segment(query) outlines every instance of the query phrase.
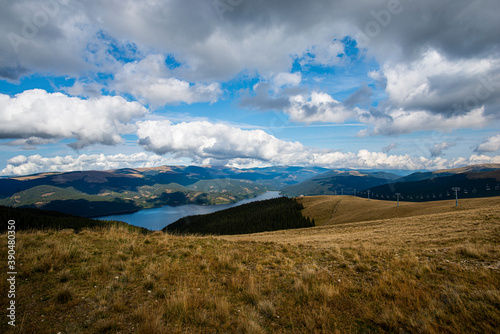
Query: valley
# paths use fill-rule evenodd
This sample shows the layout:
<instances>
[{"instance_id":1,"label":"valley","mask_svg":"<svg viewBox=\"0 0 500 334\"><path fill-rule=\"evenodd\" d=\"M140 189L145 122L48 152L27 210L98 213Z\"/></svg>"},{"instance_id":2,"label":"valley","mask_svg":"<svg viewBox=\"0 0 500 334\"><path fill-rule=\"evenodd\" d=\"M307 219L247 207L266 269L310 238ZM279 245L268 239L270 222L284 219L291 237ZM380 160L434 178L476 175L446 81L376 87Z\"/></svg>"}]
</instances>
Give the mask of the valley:
<instances>
[{"instance_id":1,"label":"valley","mask_svg":"<svg viewBox=\"0 0 500 334\"><path fill-rule=\"evenodd\" d=\"M105 171L89 171L58 173L45 173L20 177L0 178L0 205L19 207L40 208L88 217L94 217L135 212L142 209L162 207L166 205L175 206L186 204L213 205L233 203L262 194L267 191L280 189L286 185L304 181L312 176L328 170L323 168L281 167L246 169L244 170L222 167L166 166L152 168L124 169Z\"/></svg>"}]
</instances>

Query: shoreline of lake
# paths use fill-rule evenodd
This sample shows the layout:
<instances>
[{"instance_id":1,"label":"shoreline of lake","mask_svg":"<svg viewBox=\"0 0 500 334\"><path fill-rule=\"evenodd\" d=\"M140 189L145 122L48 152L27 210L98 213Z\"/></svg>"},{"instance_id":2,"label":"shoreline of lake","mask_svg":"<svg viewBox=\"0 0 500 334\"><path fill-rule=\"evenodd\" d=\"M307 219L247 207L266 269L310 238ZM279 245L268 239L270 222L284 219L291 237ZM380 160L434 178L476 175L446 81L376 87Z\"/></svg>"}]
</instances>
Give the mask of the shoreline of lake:
<instances>
[{"instance_id":1,"label":"shoreline of lake","mask_svg":"<svg viewBox=\"0 0 500 334\"><path fill-rule=\"evenodd\" d=\"M255 197L244 199L234 203L215 205L206 205L188 204L176 206L165 206L157 208L141 209L132 213L124 214L117 214L98 217L93 219L106 220L122 221L134 226L143 227L152 230L160 230L172 223L186 216L212 213L245 204L257 201L280 197L281 195L279 191L270 191Z\"/></svg>"}]
</instances>

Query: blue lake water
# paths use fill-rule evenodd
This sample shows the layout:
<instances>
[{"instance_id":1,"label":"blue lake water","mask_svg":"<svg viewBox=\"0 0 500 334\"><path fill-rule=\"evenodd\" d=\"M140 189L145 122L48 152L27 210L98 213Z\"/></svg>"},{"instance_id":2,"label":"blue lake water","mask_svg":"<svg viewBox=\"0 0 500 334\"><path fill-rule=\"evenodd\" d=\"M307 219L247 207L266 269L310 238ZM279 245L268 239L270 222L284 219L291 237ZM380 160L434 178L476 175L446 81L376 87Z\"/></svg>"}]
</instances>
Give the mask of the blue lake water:
<instances>
[{"instance_id":1,"label":"blue lake water","mask_svg":"<svg viewBox=\"0 0 500 334\"><path fill-rule=\"evenodd\" d=\"M166 206L158 208L144 209L131 214L114 215L96 218L102 220L113 220L122 221L132 225L146 228L152 230L159 230L183 217L191 215L197 215L210 213L238 206L243 204L280 197L280 193L276 191L271 191L252 198L242 200L238 202L230 204L216 205L197 205L191 204L172 207L173 206Z\"/></svg>"}]
</instances>

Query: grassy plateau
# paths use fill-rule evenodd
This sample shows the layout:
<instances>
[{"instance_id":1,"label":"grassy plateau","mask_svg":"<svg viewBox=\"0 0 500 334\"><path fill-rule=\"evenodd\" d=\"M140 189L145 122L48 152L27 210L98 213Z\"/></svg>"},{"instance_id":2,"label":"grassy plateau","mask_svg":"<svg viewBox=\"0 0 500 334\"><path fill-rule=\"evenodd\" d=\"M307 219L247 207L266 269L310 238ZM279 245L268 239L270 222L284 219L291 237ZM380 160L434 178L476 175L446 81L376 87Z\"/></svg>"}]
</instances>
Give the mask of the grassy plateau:
<instances>
[{"instance_id":1,"label":"grassy plateau","mask_svg":"<svg viewBox=\"0 0 500 334\"><path fill-rule=\"evenodd\" d=\"M16 327L11 329L4 316L0 326L1 333L383 333L496 333L500 327L500 198L462 201L457 209L453 202L403 203L397 209L395 203L336 196L302 197L303 214L314 219L318 226L310 228L230 236L179 236L157 232L145 234L117 226L81 229L77 234L72 230L19 231L16 235L17 268ZM8 291L6 260L0 262L2 292ZM0 236L2 253L6 258L7 235ZM2 293L0 307L5 310L8 302L7 293Z\"/></svg>"}]
</instances>

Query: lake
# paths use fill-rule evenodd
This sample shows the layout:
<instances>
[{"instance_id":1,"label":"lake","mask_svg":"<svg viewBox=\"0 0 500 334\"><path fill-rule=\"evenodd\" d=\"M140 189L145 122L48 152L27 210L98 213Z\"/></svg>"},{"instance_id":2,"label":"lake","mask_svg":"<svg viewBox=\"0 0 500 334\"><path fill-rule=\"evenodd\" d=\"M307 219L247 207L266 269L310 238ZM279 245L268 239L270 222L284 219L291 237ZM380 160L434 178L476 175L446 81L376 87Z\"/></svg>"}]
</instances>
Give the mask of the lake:
<instances>
[{"instance_id":1,"label":"lake","mask_svg":"<svg viewBox=\"0 0 500 334\"><path fill-rule=\"evenodd\" d=\"M277 191L270 191L253 198L245 199L235 203L219 205L196 205L192 204L177 206L166 206L158 208L144 209L131 214L114 215L95 218L101 220L111 220L122 221L132 225L146 228L152 230L160 230L166 226L186 216L212 213L218 211L257 201L265 200L280 197L280 193Z\"/></svg>"}]
</instances>

